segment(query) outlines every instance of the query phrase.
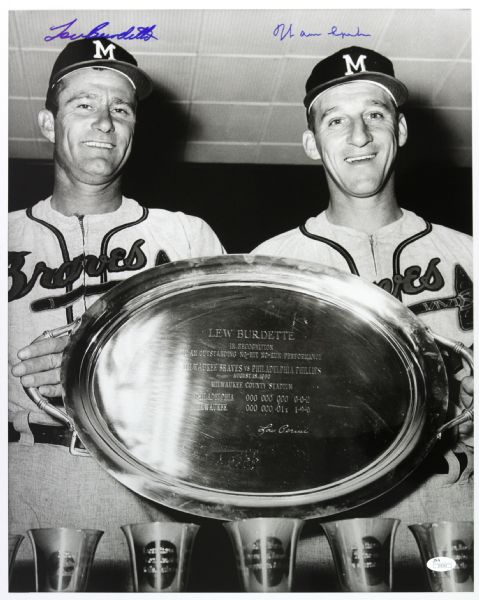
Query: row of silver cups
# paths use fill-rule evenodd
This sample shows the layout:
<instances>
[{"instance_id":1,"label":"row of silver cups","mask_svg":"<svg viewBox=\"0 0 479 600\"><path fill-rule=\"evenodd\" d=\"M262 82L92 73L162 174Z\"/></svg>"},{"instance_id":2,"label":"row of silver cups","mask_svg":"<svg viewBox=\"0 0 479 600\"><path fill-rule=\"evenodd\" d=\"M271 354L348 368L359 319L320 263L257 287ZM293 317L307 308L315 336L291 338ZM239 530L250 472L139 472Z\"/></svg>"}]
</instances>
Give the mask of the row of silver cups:
<instances>
[{"instance_id":1,"label":"row of silver cups","mask_svg":"<svg viewBox=\"0 0 479 600\"><path fill-rule=\"evenodd\" d=\"M401 520L390 518L358 518L321 523L330 545L341 591L348 592L386 592L393 590L393 554L395 535ZM255 518L224 523L234 548L239 576L245 592L288 592L292 590L297 544L304 521L299 519L283 518ZM192 547L199 528L197 524L168 522L151 522L122 526L129 547L134 592L180 592L186 589ZM89 529L45 528L28 530L27 534L33 549L35 568L36 592L64 592L85 591L97 546L104 531ZM473 591L473 522L440 521L408 525L417 543L430 588L435 592ZM16 555L24 535L9 535L10 578Z\"/></svg>"}]
</instances>

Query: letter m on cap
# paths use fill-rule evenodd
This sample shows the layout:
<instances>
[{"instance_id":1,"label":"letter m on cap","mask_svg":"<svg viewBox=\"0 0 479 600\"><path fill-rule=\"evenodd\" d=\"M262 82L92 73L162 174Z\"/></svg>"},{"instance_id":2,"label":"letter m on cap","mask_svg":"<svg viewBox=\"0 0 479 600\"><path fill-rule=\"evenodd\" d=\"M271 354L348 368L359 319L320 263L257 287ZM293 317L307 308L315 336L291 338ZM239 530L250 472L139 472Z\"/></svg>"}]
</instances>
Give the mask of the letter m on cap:
<instances>
[{"instance_id":1,"label":"letter m on cap","mask_svg":"<svg viewBox=\"0 0 479 600\"><path fill-rule=\"evenodd\" d=\"M105 48L100 40L93 40L94 45L95 43L96 51L93 58L97 59L106 58L110 60L116 60L113 53L116 48L114 44L111 43Z\"/></svg>"},{"instance_id":2,"label":"letter m on cap","mask_svg":"<svg viewBox=\"0 0 479 600\"><path fill-rule=\"evenodd\" d=\"M349 54L346 54L341 56L345 61L347 69L344 75L352 75L360 71L366 71L366 67L364 62L367 56L362 54L360 55L355 64L352 58Z\"/></svg>"}]
</instances>

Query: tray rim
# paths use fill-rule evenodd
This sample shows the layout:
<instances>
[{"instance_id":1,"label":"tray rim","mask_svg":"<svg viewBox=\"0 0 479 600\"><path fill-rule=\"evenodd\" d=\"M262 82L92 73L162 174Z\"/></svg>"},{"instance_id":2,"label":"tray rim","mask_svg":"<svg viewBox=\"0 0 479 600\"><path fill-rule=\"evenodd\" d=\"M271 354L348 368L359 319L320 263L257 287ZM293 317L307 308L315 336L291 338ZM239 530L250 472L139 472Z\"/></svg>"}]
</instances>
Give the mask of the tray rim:
<instances>
[{"instance_id":1,"label":"tray rim","mask_svg":"<svg viewBox=\"0 0 479 600\"><path fill-rule=\"evenodd\" d=\"M180 261L149 269L122 281L93 304L84 315L65 352L62 364L62 378L65 383L65 406L77 429L80 438L92 455L111 475L136 492L152 500L180 510L214 518L244 518L279 514L307 518L330 515L357 506L386 492L403 479L419 464L430 449L434 432L444 419L447 406L447 380L441 355L431 334L412 312L386 292L356 276L314 263L285 259L247 255L227 255ZM356 479L354 486L343 479L328 485L342 489L333 494L325 494L317 489L272 493L239 493L186 484L171 477L152 477L139 461L122 456L108 445L88 413L88 405L94 406L82 379L101 349L102 338L117 324L136 311L146 308L147 304L200 288L252 284L301 292L317 297L319 291L311 289L311 283L319 280L333 291L331 297L336 304L344 303L350 309L355 308L380 320L386 320L417 361L430 388L422 406L415 407L420 413L415 430L410 433L410 446L391 453L391 446L362 471L366 471L384 455L391 455L384 465L358 481L357 473L344 479ZM365 296L378 302L365 305L359 299ZM353 297L337 295L352 288L354 292Z\"/></svg>"}]
</instances>

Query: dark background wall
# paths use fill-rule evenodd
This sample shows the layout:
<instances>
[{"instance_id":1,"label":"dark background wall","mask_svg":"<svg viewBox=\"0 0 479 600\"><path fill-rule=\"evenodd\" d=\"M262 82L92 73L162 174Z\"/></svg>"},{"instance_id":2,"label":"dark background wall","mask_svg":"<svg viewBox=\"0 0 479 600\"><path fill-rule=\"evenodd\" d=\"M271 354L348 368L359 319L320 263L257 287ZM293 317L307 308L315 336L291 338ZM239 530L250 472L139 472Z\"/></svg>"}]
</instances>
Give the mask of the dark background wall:
<instances>
[{"instance_id":1,"label":"dark background wall","mask_svg":"<svg viewBox=\"0 0 479 600\"><path fill-rule=\"evenodd\" d=\"M148 176L130 169L124 179L124 193L149 207L159 207L201 216L212 226L229 252L248 252L261 242L278 233L297 226L326 206L327 190L323 169L318 166L307 167L301 166L236 165L188 163L166 164L159 163ZM472 230L471 207L472 185L471 170L435 164L400 172L397 177L397 189L401 205L417 212L427 219L468 233ZM50 161L17 160L10 160L9 210L24 208L52 193L53 167Z\"/></svg>"},{"instance_id":2,"label":"dark background wall","mask_svg":"<svg viewBox=\"0 0 479 600\"><path fill-rule=\"evenodd\" d=\"M244 164L196 163L183 161L186 140L194 139L201 124L192 121L168 90L156 86L153 95L139 105L133 150L123 177L124 194L147 206L181 211L202 217L214 228L228 252L248 252L261 242L274 235L297 226L327 206L328 193L322 166ZM472 173L470 168L459 168L450 143L451 133L436 111L418 107L418 101L413 97L405 112L409 128L409 137L406 146L399 151L396 184L400 205L417 212L427 219L468 233L472 233ZM11 159L9 171L9 211L24 208L51 194L53 182L53 164L51 160ZM302 131L297 132L300 141Z\"/></svg>"}]
</instances>

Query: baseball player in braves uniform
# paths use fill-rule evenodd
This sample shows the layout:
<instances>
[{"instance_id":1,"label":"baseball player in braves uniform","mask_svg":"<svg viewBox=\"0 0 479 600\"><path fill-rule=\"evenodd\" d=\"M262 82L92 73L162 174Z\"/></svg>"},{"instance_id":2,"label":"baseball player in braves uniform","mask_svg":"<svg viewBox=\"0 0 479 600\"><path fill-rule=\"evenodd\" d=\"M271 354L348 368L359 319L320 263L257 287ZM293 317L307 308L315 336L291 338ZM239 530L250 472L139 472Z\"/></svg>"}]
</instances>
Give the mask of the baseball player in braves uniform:
<instances>
[{"instance_id":1,"label":"baseball player in braves uniform","mask_svg":"<svg viewBox=\"0 0 479 600\"><path fill-rule=\"evenodd\" d=\"M314 160L322 160L330 195L327 209L300 226L266 241L254 250L255 254L270 255L318 262L365 278L384 289L407 306L433 331L469 346L473 343L472 270L472 241L470 237L442 226L429 223L415 213L400 208L394 190L394 164L398 149L407 142L407 122L399 108L407 98L407 88L395 77L392 63L382 55L364 48L350 47L329 56L315 66L306 84L305 103L309 129L304 133L303 144L307 155ZM379 501L349 513L349 517L377 516L398 518L407 523L442 520L472 520L473 508L472 483L469 478L472 468L472 425L461 426L459 441L446 453L441 447L426 460L416 474ZM396 563L409 568L410 580L401 583L403 590L423 589L417 574L419 569L417 549L407 529L400 531L395 543ZM469 406L472 399L472 377L467 376L460 359L454 366L452 358L448 362L460 384L451 378L451 397L458 404L451 407L459 412L463 404ZM304 536L298 551L298 564L326 565L331 558L324 538L309 540Z\"/></svg>"},{"instance_id":2,"label":"baseball player in braves uniform","mask_svg":"<svg viewBox=\"0 0 479 600\"><path fill-rule=\"evenodd\" d=\"M155 265L184 258L221 254L224 250L211 228L201 219L178 212L146 208L121 194L121 173L130 153L135 124L136 103L151 92L152 83L131 54L110 40L84 39L69 43L56 59L51 75L45 108L39 113L39 125L45 137L54 144L54 187L52 196L27 209L10 214L9 233L9 361L11 369L9 392L9 495L10 532L23 534L30 528L67 526L105 530L105 534L98 547L97 556L101 578L92 588L107 591L126 589L128 555L119 526L128 523L172 518L169 514L124 488L108 475L89 456L78 456L70 451L71 436L66 427L35 405L25 393L24 387L35 386L55 404L61 392L60 375L61 356L68 338L53 338L31 343L40 333L72 323L102 294L121 280ZM29 558L26 543L22 555Z\"/></svg>"},{"instance_id":3,"label":"baseball player in braves uniform","mask_svg":"<svg viewBox=\"0 0 479 600\"><path fill-rule=\"evenodd\" d=\"M350 46L317 63L306 83L305 103L309 128L303 135L305 153L314 160L323 160L330 196L327 209L300 226L268 240L255 249L254 253L315 261L365 278L379 286L407 305L432 331L471 346L473 342L472 273L472 240L470 236L439 225L429 223L413 212L400 208L394 190L394 163L398 149L407 141L407 123L399 108L407 100L407 87L395 77L392 63L385 57L371 50ZM464 379L461 392L465 403L469 403L473 385L470 377Z\"/></svg>"}]
</instances>

